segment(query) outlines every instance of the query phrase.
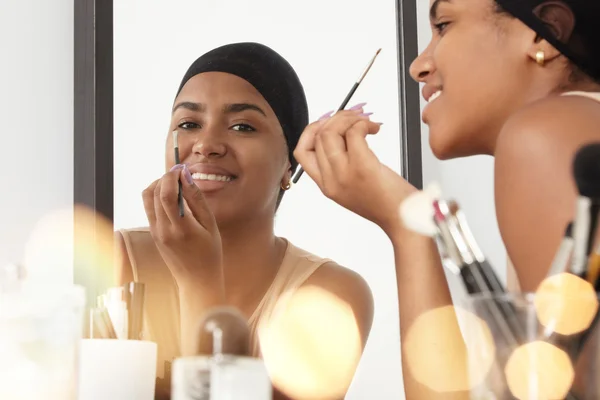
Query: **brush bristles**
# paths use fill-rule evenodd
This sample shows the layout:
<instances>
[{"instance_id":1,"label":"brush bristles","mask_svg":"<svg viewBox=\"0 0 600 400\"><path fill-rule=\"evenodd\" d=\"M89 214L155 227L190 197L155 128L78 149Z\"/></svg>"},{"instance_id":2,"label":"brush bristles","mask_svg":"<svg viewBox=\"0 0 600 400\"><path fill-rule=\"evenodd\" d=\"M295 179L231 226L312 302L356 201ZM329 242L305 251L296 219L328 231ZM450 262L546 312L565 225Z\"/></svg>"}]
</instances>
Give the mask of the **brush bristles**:
<instances>
[{"instance_id":1,"label":"brush bristles","mask_svg":"<svg viewBox=\"0 0 600 400\"><path fill-rule=\"evenodd\" d=\"M377 57L381 50L381 48L380 48L373 57L359 78L356 83L359 84L360 84L367 74L371 68L375 61Z\"/></svg>"}]
</instances>

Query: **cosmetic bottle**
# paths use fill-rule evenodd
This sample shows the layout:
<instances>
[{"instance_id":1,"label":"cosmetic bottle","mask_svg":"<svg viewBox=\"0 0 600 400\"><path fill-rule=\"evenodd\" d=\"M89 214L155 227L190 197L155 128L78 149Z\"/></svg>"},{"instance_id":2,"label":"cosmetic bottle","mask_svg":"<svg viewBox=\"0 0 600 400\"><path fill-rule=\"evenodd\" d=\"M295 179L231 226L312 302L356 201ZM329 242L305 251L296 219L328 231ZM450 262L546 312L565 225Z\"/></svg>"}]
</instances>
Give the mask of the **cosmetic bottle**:
<instances>
[{"instance_id":1,"label":"cosmetic bottle","mask_svg":"<svg viewBox=\"0 0 600 400\"><path fill-rule=\"evenodd\" d=\"M263 360L250 356L249 346L250 342L250 335L247 323L243 316L236 309L229 307L219 307L208 312L201 322L199 327L197 351L195 356L177 358L173 363L171 383L171 400L272 400L272 386Z\"/></svg>"}]
</instances>

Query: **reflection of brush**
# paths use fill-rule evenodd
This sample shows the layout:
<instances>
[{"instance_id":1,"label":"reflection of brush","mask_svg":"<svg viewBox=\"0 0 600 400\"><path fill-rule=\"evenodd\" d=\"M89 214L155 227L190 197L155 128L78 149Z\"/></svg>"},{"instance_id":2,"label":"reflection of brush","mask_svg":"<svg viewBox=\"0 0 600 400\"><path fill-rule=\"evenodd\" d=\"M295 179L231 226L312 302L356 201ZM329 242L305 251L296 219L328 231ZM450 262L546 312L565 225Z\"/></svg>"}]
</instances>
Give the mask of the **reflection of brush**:
<instances>
[{"instance_id":1,"label":"reflection of brush","mask_svg":"<svg viewBox=\"0 0 600 400\"><path fill-rule=\"evenodd\" d=\"M117 334L115 330L108 312L106 308L101 307L90 309L90 338L109 339L117 339Z\"/></svg>"},{"instance_id":2,"label":"reflection of brush","mask_svg":"<svg viewBox=\"0 0 600 400\"><path fill-rule=\"evenodd\" d=\"M145 292L145 284L138 282L132 282L126 285L126 289L129 296L129 339L136 340L142 340L143 324L144 300Z\"/></svg>"},{"instance_id":3,"label":"reflection of brush","mask_svg":"<svg viewBox=\"0 0 600 400\"><path fill-rule=\"evenodd\" d=\"M356 81L339 108L338 111L344 110L348 103L359 86L369 71L373 64L376 58L381 51L381 49L378 49L375 55L371 60L357 81ZM293 178L293 183L297 183L300 178L304 172L301 166L296 174Z\"/></svg>"},{"instance_id":4,"label":"reflection of brush","mask_svg":"<svg viewBox=\"0 0 600 400\"><path fill-rule=\"evenodd\" d=\"M105 298L105 305L116 333L118 339L128 339L128 312L125 294L125 289L121 287L114 287L107 290Z\"/></svg>"},{"instance_id":5,"label":"reflection of brush","mask_svg":"<svg viewBox=\"0 0 600 400\"><path fill-rule=\"evenodd\" d=\"M176 165L180 164L180 160L178 142L178 132L176 129L173 133L173 139L174 151L175 163ZM180 217L184 217L184 210L182 192L182 184L180 179L178 179L178 199L179 213Z\"/></svg>"}]
</instances>

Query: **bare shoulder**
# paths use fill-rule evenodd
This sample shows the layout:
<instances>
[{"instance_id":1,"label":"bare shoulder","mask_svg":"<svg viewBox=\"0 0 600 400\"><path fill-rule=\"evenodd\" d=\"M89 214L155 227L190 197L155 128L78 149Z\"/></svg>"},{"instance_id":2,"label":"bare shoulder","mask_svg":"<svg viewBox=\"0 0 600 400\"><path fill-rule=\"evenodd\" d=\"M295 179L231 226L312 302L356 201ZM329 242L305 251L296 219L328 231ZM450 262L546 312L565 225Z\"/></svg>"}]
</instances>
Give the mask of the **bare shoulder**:
<instances>
[{"instance_id":1,"label":"bare shoulder","mask_svg":"<svg viewBox=\"0 0 600 400\"><path fill-rule=\"evenodd\" d=\"M348 268L342 266L332 261L329 261L320 267L305 283L305 285L316 285L325 287L330 289L343 290L348 290L354 293L358 296L363 295L370 297L372 297L370 288L365 279L358 273Z\"/></svg>"},{"instance_id":2,"label":"bare shoulder","mask_svg":"<svg viewBox=\"0 0 600 400\"><path fill-rule=\"evenodd\" d=\"M325 399L343 399L348 391L363 353L372 326L373 314L373 301L371 292L365 280L358 274L333 262L328 262L319 267L299 288L291 293L269 320L269 328L263 331L261 349L271 371L274 384L284 392L292 395L288 397L274 396L278 399L298 398ZM286 343L278 347L277 343Z\"/></svg>"},{"instance_id":3,"label":"bare shoulder","mask_svg":"<svg viewBox=\"0 0 600 400\"><path fill-rule=\"evenodd\" d=\"M508 120L498 138L495 154L495 191L498 222L502 236L523 290L533 290L545 275L567 224L572 219L577 191L572 175L572 164L575 153L585 144L600 140L600 102L580 96L555 96L534 103L514 115Z\"/></svg>"},{"instance_id":4,"label":"bare shoulder","mask_svg":"<svg viewBox=\"0 0 600 400\"><path fill-rule=\"evenodd\" d=\"M134 229L125 229L114 232L115 266L114 271L116 284L122 284L134 281L134 275L132 261L129 255L136 252L147 252L156 248L155 242L147 228L136 228ZM133 235L135 240L131 239Z\"/></svg>"},{"instance_id":5,"label":"bare shoulder","mask_svg":"<svg viewBox=\"0 0 600 400\"><path fill-rule=\"evenodd\" d=\"M373 295L369 286L365 279L358 273L348 268L342 266L334 262L327 262L318 269L303 285L305 287L312 286L317 287L333 295L338 299L349 305L353 312L362 335L364 344L366 341L372 325L374 309Z\"/></svg>"},{"instance_id":6,"label":"bare shoulder","mask_svg":"<svg viewBox=\"0 0 600 400\"><path fill-rule=\"evenodd\" d=\"M498 139L497 156L510 155L510 152L532 145L538 146L542 145L553 146L570 145L577 148L583 143L600 139L600 131L596 128L600 122L600 101L595 100L587 97L571 96L552 96L531 104L513 115L506 123Z\"/></svg>"}]
</instances>

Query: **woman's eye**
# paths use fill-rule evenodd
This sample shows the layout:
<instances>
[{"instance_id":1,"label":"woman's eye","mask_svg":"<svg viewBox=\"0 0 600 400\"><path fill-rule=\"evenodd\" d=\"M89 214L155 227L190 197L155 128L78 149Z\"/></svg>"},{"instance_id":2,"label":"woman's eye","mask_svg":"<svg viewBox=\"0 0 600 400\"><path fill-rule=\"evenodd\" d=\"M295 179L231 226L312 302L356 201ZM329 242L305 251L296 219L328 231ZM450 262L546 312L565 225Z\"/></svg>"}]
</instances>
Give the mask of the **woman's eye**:
<instances>
[{"instance_id":1,"label":"woman's eye","mask_svg":"<svg viewBox=\"0 0 600 400\"><path fill-rule=\"evenodd\" d=\"M443 33L450 23L448 22L443 22L434 25L435 30L441 35Z\"/></svg>"},{"instance_id":2,"label":"woman's eye","mask_svg":"<svg viewBox=\"0 0 600 400\"><path fill-rule=\"evenodd\" d=\"M232 129L236 131L247 132L253 132L257 130L251 126L247 124L235 124L237 125L232 126L231 130Z\"/></svg>"},{"instance_id":3,"label":"woman's eye","mask_svg":"<svg viewBox=\"0 0 600 400\"><path fill-rule=\"evenodd\" d=\"M184 122L178 125L178 127L182 129L187 130L196 129L200 127L200 125L192 122Z\"/></svg>"}]
</instances>

